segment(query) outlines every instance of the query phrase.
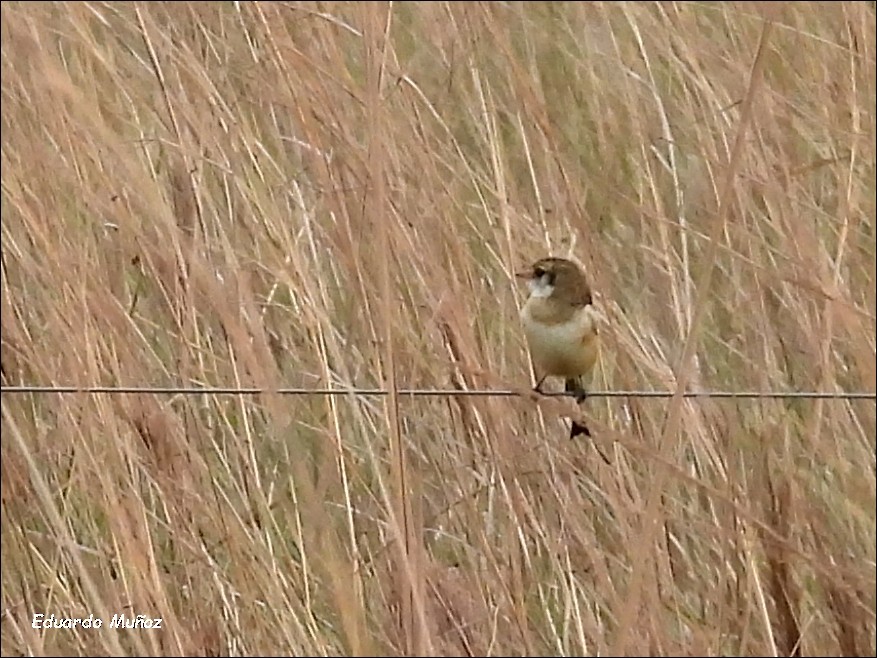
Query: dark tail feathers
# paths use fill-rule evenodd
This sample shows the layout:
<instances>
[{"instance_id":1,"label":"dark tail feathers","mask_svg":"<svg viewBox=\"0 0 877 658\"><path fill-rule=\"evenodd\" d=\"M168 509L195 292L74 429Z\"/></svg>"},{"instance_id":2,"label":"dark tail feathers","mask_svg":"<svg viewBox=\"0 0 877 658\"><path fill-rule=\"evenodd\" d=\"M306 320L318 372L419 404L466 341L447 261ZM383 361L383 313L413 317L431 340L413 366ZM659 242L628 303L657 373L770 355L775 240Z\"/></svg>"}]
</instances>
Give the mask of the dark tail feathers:
<instances>
[{"instance_id":1,"label":"dark tail feathers","mask_svg":"<svg viewBox=\"0 0 877 658\"><path fill-rule=\"evenodd\" d=\"M570 439L574 439L578 436L583 434L590 438L591 434L587 426L583 424L576 421L572 421L571 429L570 434Z\"/></svg>"},{"instance_id":2,"label":"dark tail feathers","mask_svg":"<svg viewBox=\"0 0 877 658\"><path fill-rule=\"evenodd\" d=\"M579 380L574 378L570 378L565 380L565 391L568 393L575 393L576 401L580 406L584 402L587 397L587 392ZM590 437L591 433L585 424L578 422L574 420L571 426L570 439L573 439L580 435L584 434L585 436Z\"/></svg>"}]
</instances>

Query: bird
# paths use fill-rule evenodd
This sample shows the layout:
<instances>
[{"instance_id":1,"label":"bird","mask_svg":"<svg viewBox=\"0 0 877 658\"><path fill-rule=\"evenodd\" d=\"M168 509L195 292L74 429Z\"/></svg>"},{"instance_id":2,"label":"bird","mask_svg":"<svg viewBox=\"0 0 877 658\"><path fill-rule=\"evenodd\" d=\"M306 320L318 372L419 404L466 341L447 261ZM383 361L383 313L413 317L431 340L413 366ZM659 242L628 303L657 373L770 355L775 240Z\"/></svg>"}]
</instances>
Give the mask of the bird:
<instances>
[{"instance_id":1,"label":"bird","mask_svg":"<svg viewBox=\"0 0 877 658\"><path fill-rule=\"evenodd\" d=\"M525 336L538 378L534 391L543 393L542 386L548 377L560 377L564 379L566 392L573 393L579 406L585 401L591 374L599 359L600 349L597 315L593 305L592 292L584 272L575 262L565 258L550 256L538 260L525 270L515 274L527 282L530 293L520 313ZM591 436L588 426L573 419L570 434L571 440L580 435Z\"/></svg>"}]
</instances>

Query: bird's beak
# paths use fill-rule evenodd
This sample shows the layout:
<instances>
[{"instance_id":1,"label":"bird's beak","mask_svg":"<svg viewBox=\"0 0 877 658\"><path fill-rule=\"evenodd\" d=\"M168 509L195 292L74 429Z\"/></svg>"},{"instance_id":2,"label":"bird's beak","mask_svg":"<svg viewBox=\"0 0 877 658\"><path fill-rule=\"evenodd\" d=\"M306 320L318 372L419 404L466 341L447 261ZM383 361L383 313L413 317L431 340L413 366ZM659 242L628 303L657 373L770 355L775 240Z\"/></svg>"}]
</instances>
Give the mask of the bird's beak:
<instances>
[{"instance_id":1,"label":"bird's beak","mask_svg":"<svg viewBox=\"0 0 877 658\"><path fill-rule=\"evenodd\" d=\"M532 278L532 271L526 270L524 271L516 272L514 275L515 277L523 279L527 279Z\"/></svg>"}]
</instances>

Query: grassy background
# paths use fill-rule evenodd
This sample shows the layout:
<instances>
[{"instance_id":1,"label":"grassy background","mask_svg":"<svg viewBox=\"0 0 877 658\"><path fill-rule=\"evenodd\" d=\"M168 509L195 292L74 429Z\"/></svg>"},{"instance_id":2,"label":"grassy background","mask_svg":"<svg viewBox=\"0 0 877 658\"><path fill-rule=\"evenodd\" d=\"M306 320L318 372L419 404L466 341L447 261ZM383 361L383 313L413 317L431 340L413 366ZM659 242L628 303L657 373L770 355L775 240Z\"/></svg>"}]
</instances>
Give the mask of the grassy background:
<instances>
[{"instance_id":1,"label":"grassy background","mask_svg":"<svg viewBox=\"0 0 877 658\"><path fill-rule=\"evenodd\" d=\"M598 389L875 390L875 3L160 3L2 3L2 361L3 383L528 389L532 374L517 315L524 295L511 273L544 254L572 255L586 267L604 323ZM19 395L2 394L2 654L84 653L386 655L864 655L875 655L875 406L874 401L591 398L586 407L594 443L567 441L571 400L501 397ZM109 619L115 612L164 618L162 631L33 630L34 613Z\"/></svg>"}]
</instances>

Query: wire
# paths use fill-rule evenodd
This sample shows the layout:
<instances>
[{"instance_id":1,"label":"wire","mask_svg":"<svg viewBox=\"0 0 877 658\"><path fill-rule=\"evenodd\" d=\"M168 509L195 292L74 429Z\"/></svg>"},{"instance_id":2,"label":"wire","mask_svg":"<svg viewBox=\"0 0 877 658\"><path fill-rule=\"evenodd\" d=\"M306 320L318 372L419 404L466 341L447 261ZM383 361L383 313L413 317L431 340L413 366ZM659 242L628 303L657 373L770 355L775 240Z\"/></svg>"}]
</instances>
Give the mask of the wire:
<instances>
[{"instance_id":1,"label":"wire","mask_svg":"<svg viewBox=\"0 0 877 658\"><path fill-rule=\"evenodd\" d=\"M389 394L389 390L370 388L297 388L237 387L177 386L76 386L21 385L0 387L1 394L139 394L162 395L255 395L272 394L292 396L385 396ZM740 399L840 399L849 400L860 399L877 401L877 393L858 391L697 391L683 391L682 396L686 398ZM528 394L523 391L503 389L400 389L396 392L401 397L517 397ZM589 391L587 397L618 398L670 398L676 395L674 391L625 390ZM554 397L572 397L574 393L559 392L543 394Z\"/></svg>"}]
</instances>

